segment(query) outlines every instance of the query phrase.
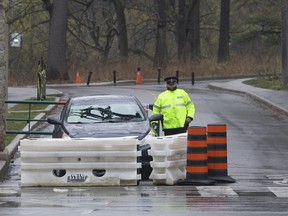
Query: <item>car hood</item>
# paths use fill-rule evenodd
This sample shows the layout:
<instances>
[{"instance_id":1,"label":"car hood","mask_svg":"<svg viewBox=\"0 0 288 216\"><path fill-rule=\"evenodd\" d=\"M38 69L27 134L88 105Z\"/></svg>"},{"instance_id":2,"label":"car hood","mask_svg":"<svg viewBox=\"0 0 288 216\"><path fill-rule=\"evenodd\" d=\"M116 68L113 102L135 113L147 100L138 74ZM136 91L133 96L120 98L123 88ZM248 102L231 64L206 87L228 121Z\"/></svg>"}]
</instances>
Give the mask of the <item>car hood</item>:
<instances>
[{"instance_id":1,"label":"car hood","mask_svg":"<svg viewBox=\"0 0 288 216\"><path fill-rule=\"evenodd\" d=\"M146 122L128 122L124 124L123 123L110 123L88 124L65 124L65 127L69 133L70 138L97 138L114 137L137 136L142 136L147 133L147 130L149 130L149 122L144 121Z\"/></svg>"}]
</instances>

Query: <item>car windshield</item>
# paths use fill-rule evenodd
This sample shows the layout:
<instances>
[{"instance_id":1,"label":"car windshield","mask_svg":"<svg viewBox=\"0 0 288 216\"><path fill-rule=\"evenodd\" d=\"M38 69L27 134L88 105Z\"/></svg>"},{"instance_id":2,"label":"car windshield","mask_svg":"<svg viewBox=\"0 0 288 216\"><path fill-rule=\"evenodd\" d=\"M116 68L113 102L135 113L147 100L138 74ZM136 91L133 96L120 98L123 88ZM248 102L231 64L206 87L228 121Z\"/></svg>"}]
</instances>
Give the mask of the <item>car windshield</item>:
<instances>
[{"instance_id":1,"label":"car windshield","mask_svg":"<svg viewBox=\"0 0 288 216\"><path fill-rule=\"evenodd\" d=\"M92 123L116 122L135 121L144 121L144 116L138 104L131 101L119 102L121 101L103 101L92 104L90 100L89 104L82 101L79 103L72 103L70 107L67 119L67 123L73 124Z\"/></svg>"}]
</instances>

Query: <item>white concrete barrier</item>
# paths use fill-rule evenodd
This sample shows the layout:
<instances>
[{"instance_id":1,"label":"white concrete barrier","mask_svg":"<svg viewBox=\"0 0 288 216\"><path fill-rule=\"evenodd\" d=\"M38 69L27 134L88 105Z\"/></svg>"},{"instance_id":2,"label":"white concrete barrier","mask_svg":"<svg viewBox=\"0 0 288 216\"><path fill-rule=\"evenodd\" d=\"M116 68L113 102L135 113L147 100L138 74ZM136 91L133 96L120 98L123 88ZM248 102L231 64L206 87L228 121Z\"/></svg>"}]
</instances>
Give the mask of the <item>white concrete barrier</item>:
<instances>
[{"instance_id":1,"label":"white concrete barrier","mask_svg":"<svg viewBox=\"0 0 288 216\"><path fill-rule=\"evenodd\" d=\"M187 143L187 134L185 133L183 134L168 136L157 137L146 139L146 141L151 145L151 149L147 152L152 156L153 160L150 164L153 169L149 179L152 179L154 184L175 185L178 181L186 178L186 165Z\"/></svg>"},{"instance_id":2,"label":"white concrete barrier","mask_svg":"<svg viewBox=\"0 0 288 216\"><path fill-rule=\"evenodd\" d=\"M141 168L141 164L137 162L137 158L142 154L137 149L137 139L131 137L127 138L99 138L95 139L91 138L83 139L27 139L21 140L19 148L21 156L21 186L25 187L34 186L109 186L132 185L136 185L141 178L141 174L138 174L138 169Z\"/></svg>"}]
</instances>

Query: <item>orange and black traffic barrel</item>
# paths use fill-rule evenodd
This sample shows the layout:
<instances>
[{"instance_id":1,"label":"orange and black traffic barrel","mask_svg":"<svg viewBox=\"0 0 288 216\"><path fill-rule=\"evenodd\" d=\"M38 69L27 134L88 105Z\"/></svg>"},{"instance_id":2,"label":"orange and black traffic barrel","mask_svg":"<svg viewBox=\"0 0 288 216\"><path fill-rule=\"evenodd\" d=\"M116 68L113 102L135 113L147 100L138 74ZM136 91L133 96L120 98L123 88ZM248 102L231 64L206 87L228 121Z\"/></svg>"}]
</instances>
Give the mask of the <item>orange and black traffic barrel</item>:
<instances>
[{"instance_id":1,"label":"orange and black traffic barrel","mask_svg":"<svg viewBox=\"0 0 288 216\"><path fill-rule=\"evenodd\" d=\"M224 124L208 124L207 127L207 138L208 160L208 177L217 181L222 182L232 183L236 181L228 175L227 149L227 126Z\"/></svg>"},{"instance_id":2,"label":"orange and black traffic barrel","mask_svg":"<svg viewBox=\"0 0 288 216\"><path fill-rule=\"evenodd\" d=\"M215 183L215 180L208 179L208 163L207 158L208 160L207 149L207 144L206 127L192 126L188 128L187 141L187 151L186 174L186 179L183 181L179 181L180 186L181 185L210 185Z\"/></svg>"}]
</instances>

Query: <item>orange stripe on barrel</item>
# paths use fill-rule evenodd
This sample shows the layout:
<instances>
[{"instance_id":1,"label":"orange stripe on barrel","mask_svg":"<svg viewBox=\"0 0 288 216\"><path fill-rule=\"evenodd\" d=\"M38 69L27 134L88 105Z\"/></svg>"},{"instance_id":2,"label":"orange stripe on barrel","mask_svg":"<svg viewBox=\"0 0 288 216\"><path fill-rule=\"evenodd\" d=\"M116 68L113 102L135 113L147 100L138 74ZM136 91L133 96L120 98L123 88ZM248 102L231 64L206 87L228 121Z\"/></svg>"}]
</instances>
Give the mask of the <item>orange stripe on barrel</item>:
<instances>
[{"instance_id":1,"label":"orange stripe on barrel","mask_svg":"<svg viewBox=\"0 0 288 216\"><path fill-rule=\"evenodd\" d=\"M187 154L187 160L207 160L208 157L207 154Z\"/></svg>"},{"instance_id":2,"label":"orange stripe on barrel","mask_svg":"<svg viewBox=\"0 0 288 216\"><path fill-rule=\"evenodd\" d=\"M188 130L188 134L191 135L206 135L206 128L204 127L189 127Z\"/></svg>"},{"instance_id":3,"label":"orange stripe on barrel","mask_svg":"<svg viewBox=\"0 0 288 216\"><path fill-rule=\"evenodd\" d=\"M226 170L228 167L227 163L221 163L223 164L218 163L216 164L208 164L209 170Z\"/></svg>"},{"instance_id":4,"label":"orange stripe on barrel","mask_svg":"<svg viewBox=\"0 0 288 216\"><path fill-rule=\"evenodd\" d=\"M226 132L226 127L227 129L226 125L208 125L207 127L207 131L210 132Z\"/></svg>"},{"instance_id":5,"label":"orange stripe on barrel","mask_svg":"<svg viewBox=\"0 0 288 216\"><path fill-rule=\"evenodd\" d=\"M187 143L187 147L206 147L207 145L207 144L206 140L194 141L196 140L190 141L192 140L188 140Z\"/></svg>"},{"instance_id":6,"label":"orange stripe on barrel","mask_svg":"<svg viewBox=\"0 0 288 216\"><path fill-rule=\"evenodd\" d=\"M187 172L192 173L208 173L208 166L199 166L195 167L187 166L186 169Z\"/></svg>"},{"instance_id":7,"label":"orange stripe on barrel","mask_svg":"<svg viewBox=\"0 0 288 216\"><path fill-rule=\"evenodd\" d=\"M209 150L208 152L208 156L211 157L211 156L214 157L227 157L227 151L217 151Z\"/></svg>"}]
</instances>

